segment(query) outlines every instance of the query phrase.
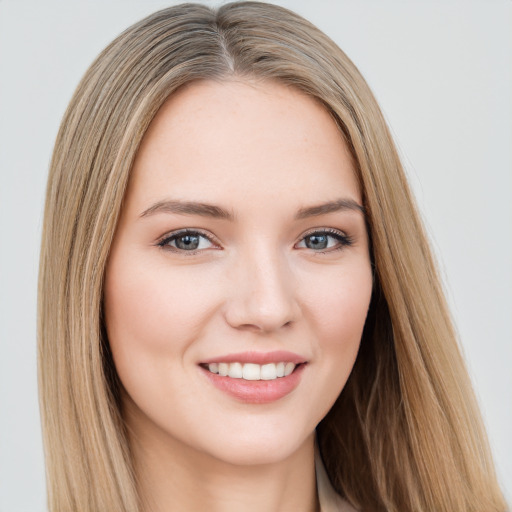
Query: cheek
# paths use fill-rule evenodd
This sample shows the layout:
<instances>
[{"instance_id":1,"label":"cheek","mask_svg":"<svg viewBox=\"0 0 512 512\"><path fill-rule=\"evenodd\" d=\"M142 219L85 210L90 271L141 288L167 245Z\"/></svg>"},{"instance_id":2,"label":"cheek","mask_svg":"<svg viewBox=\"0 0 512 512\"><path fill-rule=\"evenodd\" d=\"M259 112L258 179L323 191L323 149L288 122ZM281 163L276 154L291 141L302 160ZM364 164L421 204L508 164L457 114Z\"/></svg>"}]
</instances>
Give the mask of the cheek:
<instances>
[{"instance_id":1,"label":"cheek","mask_svg":"<svg viewBox=\"0 0 512 512\"><path fill-rule=\"evenodd\" d=\"M164 389L169 375L182 368L190 357L189 349L215 310L217 301L214 291L205 289L204 280L194 272L181 268L171 272L168 266L142 264L134 258L128 258L125 253L124 258L112 259L107 269L104 298L106 328L116 370L125 388L134 399L139 398L144 401L155 393L151 386Z\"/></svg>"},{"instance_id":2,"label":"cheek","mask_svg":"<svg viewBox=\"0 0 512 512\"><path fill-rule=\"evenodd\" d=\"M331 275L326 288L311 295L310 310L312 317L311 323L316 331L315 336L318 341L318 360L322 362L321 372L323 379L320 384L323 388L324 401L322 414L327 413L346 383L356 359L367 315L371 297L373 282L371 268L369 263L358 265L337 272Z\"/></svg>"},{"instance_id":3,"label":"cheek","mask_svg":"<svg viewBox=\"0 0 512 512\"><path fill-rule=\"evenodd\" d=\"M170 347L179 347L181 342L186 343L189 338L193 337L194 330L198 329L211 308L212 297L208 294L197 276L190 272L170 272L168 268L153 268L149 267L133 272L129 268L142 268L129 262L118 262L114 260L107 270L107 276L105 286L105 314L108 333L113 350L119 345L133 345L139 343L142 350L168 351ZM201 285L202 294L196 293Z\"/></svg>"},{"instance_id":4,"label":"cheek","mask_svg":"<svg viewBox=\"0 0 512 512\"><path fill-rule=\"evenodd\" d=\"M170 400L169 387L177 390L182 389L183 369L190 371L191 348L216 308L217 298L214 291L204 287L204 277L183 267L171 270L169 265L143 262L125 252L122 258L115 259L115 253L107 268L104 293L105 322L113 359L117 373L129 398L128 403L136 404L135 412L141 410L149 417L158 418L157 411L161 411Z\"/></svg>"},{"instance_id":5,"label":"cheek","mask_svg":"<svg viewBox=\"0 0 512 512\"><path fill-rule=\"evenodd\" d=\"M338 347L346 343L353 344L355 339L358 345L369 307L373 284L371 268L369 262L340 269L330 275L328 279L324 279L325 286L313 288L314 292L309 294L309 308L315 320L314 323L321 334L320 338L323 345Z\"/></svg>"}]
</instances>

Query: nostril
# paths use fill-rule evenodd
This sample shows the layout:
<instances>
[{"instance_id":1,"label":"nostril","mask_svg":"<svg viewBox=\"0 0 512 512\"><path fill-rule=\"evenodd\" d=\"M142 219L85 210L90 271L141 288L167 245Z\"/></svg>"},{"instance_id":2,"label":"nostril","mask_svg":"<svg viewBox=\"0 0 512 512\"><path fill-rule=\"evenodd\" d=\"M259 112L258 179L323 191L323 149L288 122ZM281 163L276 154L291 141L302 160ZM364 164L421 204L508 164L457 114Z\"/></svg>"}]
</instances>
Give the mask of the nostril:
<instances>
[{"instance_id":1,"label":"nostril","mask_svg":"<svg viewBox=\"0 0 512 512\"><path fill-rule=\"evenodd\" d=\"M266 333L278 330L284 327L288 328L297 321L301 313L295 294L292 290L277 286L274 280L265 287L261 279L256 287L245 287L243 284L235 289L233 293L226 302L223 309L225 319L229 325L237 329L255 333Z\"/></svg>"}]
</instances>

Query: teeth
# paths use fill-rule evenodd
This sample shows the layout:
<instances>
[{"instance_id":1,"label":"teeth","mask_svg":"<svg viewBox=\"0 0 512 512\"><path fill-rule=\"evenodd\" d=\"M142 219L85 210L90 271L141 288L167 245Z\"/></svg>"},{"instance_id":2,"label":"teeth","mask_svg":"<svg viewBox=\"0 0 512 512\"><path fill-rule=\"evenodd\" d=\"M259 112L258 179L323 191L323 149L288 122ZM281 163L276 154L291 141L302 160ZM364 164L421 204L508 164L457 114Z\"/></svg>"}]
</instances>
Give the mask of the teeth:
<instances>
[{"instance_id":1,"label":"teeth","mask_svg":"<svg viewBox=\"0 0 512 512\"><path fill-rule=\"evenodd\" d=\"M261 372L260 374L261 380L273 380L277 378L277 373L276 364L266 364L261 366Z\"/></svg>"},{"instance_id":2,"label":"teeth","mask_svg":"<svg viewBox=\"0 0 512 512\"><path fill-rule=\"evenodd\" d=\"M261 366L257 364L247 363L243 365L243 379L246 380L260 380L261 368ZM235 364L237 363L233 363L231 364Z\"/></svg>"},{"instance_id":3,"label":"teeth","mask_svg":"<svg viewBox=\"0 0 512 512\"><path fill-rule=\"evenodd\" d=\"M229 365L229 369L228 376L232 378L242 378L243 376L243 368L241 364L242 363L232 363Z\"/></svg>"},{"instance_id":4,"label":"teeth","mask_svg":"<svg viewBox=\"0 0 512 512\"><path fill-rule=\"evenodd\" d=\"M290 375L293 371L296 365L290 362L285 364L284 375L286 376Z\"/></svg>"},{"instance_id":5,"label":"teeth","mask_svg":"<svg viewBox=\"0 0 512 512\"><path fill-rule=\"evenodd\" d=\"M225 363L219 363L218 366L219 375L222 376L227 376L229 372L229 364Z\"/></svg>"},{"instance_id":6,"label":"teeth","mask_svg":"<svg viewBox=\"0 0 512 512\"><path fill-rule=\"evenodd\" d=\"M296 363L288 362L271 363L262 365L251 363L242 364L238 362L232 363L212 363L208 365L209 371L227 377L254 381L259 380L272 380L290 375L296 367Z\"/></svg>"}]
</instances>

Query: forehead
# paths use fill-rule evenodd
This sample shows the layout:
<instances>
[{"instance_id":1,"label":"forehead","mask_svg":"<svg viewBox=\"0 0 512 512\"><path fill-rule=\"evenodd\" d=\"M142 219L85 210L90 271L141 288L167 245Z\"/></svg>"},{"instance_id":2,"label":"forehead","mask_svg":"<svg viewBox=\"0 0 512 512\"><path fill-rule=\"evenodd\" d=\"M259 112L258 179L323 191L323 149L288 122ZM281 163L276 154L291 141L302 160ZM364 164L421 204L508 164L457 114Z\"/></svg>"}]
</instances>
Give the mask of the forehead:
<instances>
[{"instance_id":1,"label":"forehead","mask_svg":"<svg viewBox=\"0 0 512 512\"><path fill-rule=\"evenodd\" d=\"M351 155L337 126L327 111L318 101L291 87L272 82L254 82L232 80L224 82L204 81L191 84L171 96L160 109L145 135L134 164L128 196L139 203L161 199L166 194L179 198L208 201L223 201L247 198L254 200L259 194L267 201L273 197L281 203L313 202L338 198L341 194L360 201L360 193Z\"/></svg>"}]
</instances>

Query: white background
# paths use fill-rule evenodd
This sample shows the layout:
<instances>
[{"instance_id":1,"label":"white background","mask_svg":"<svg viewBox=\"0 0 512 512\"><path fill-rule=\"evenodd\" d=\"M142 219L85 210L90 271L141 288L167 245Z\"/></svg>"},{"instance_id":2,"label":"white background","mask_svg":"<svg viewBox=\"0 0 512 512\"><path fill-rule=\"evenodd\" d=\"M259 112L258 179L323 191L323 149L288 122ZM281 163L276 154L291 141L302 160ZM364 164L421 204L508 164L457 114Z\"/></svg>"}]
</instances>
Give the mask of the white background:
<instances>
[{"instance_id":1,"label":"white background","mask_svg":"<svg viewBox=\"0 0 512 512\"><path fill-rule=\"evenodd\" d=\"M275 1L304 15L331 36L363 72L381 104L397 142L433 242L467 362L485 418L502 485L510 502L512 495L512 148L512 0L331 0ZM45 509L44 474L36 390L36 283L44 193L49 159L61 116L82 74L98 52L127 26L154 11L178 2L149 0L0 0L0 477L0 512L33 512Z\"/></svg>"}]
</instances>

